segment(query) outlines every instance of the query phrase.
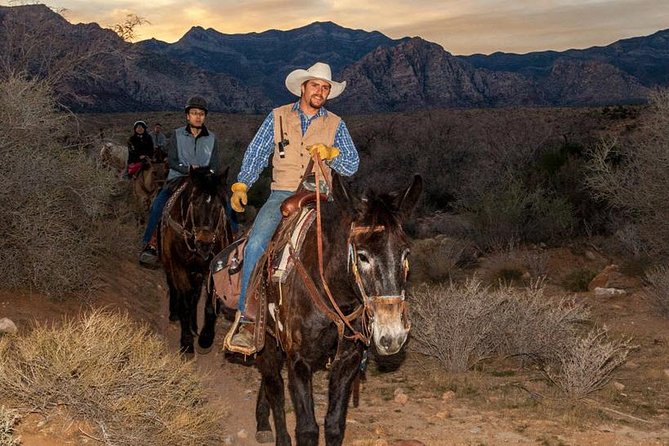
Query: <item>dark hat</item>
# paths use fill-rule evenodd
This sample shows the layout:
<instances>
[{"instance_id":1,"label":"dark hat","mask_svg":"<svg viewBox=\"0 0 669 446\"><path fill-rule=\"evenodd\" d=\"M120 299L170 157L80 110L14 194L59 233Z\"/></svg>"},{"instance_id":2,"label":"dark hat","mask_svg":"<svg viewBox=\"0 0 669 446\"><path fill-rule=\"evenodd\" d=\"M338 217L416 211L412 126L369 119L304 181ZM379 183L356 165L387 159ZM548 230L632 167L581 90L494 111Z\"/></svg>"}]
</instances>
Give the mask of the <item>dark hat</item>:
<instances>
[{"instance_id":1,"label":"dark hat","mask_svg":"<svg viewBox=\"0 0 669 446\"><path fill-rule=\"evenodd\" d=\"M185 112L188 113L191 108L195 108L203 110L206 114L208 112L207 101L203 97L199 96L194 96L189 98L185 106Z\"/></svg>"}]
</instances>

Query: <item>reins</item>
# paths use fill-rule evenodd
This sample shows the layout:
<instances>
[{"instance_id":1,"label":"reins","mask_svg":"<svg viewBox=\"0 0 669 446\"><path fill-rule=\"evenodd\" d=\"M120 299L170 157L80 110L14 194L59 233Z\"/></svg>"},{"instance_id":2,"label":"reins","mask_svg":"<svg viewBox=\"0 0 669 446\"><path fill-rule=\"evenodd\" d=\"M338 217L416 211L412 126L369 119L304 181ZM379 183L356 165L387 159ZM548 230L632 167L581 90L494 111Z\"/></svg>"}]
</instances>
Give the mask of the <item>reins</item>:
<instances>
[{"instance_id":1,"label":"reins","mask_svg":"<svg viewBox=\"0 0 669 446\"><path fill-rule=\"evenodd\" d=\"M198 231L209 229L208 227L197 227L194 220L193 209L193 205L190 199L189 204L185 214L181 213L183 223L179 223L172 217L171 212L167 211L166 220L167 224L176 232L181 235L186 246L190 253L195 253L197 250L195 244ZM225 214L225 204L221 208L211 243L216 242L219 238L223 240L222 234L224 234L227 228L227 220ZM183 192L188 185L188 181L184 181L170 198L166 206L168 210L171 210L175 202ZM186 229L186 222L190 221L191 230Z\"/></svg>"},{"instance_id":2,"label":"reins","mask_svg":"<svg viewBox=\"0 0 669 446\"><path fill-rule=\"evenodd\" d=\"M354 342L360 340L365 346L369 346L371 340L369 327L364 325L363 332L353 327L352 322L365 314L365 305L359 305L350 315L345 315L335 300L325 277L323 262L323 242L321 218L320 180L319 171L322 173L329 190L333 190L331 184L324 172L322 161L317 153L313 156L318 168L314 169L316 188L316 218L317 252L318 264L320 280L330 305L328 306L314 281L307 271L294 249L290 247L290 255L293 259L296 268L316 307L335 324L338 334L337 352L335 356L335 361L340 357L342 342L345 338ZM351 331L352 335L345 336L346 327Z\"/></svg>"}]
</instances>

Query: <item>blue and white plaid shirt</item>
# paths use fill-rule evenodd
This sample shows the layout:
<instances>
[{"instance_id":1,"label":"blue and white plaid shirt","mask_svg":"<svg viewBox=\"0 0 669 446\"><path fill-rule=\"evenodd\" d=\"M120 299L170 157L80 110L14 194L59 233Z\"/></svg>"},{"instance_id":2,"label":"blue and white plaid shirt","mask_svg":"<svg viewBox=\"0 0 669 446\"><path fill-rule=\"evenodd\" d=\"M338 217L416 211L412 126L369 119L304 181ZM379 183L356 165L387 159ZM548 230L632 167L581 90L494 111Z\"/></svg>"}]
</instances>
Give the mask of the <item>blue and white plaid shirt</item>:
<instances>
[{"instance_id":1,"label":"blue and white plaid shirt","mask_svg":"<svg viewBox=\"0 0 669 446\"><path fill-rule=\"evenodd\" d=\"M269 159L274 151L274 113L270 112L263 122L247 149L244 156L241 169L237 181L245 184L250 188L256 181L263 170L267 167ZM337 128L334 139L334 146L340 150L340 154L332 160L326 162L330 167L342 176L351 176L357 171L359 164L359 156L343 119ZM315 115L310 118L300 109L298 100L293 106L292 111L297 110L300 118L302 134L304 135L312 121L321 116L326 116L328 111L322 106Z\"/></svg>"}]
</instances>

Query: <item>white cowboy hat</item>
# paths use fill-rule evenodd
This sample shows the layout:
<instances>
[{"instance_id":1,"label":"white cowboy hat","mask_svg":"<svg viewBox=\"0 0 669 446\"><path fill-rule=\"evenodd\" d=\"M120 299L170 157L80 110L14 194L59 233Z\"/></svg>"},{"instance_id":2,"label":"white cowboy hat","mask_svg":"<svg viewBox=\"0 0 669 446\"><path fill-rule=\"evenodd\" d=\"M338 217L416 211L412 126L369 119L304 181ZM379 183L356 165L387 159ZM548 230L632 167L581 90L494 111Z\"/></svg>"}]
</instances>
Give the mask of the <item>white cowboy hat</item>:
<instances>
[{"instance_id":1,"label":"white cowboy hat","mask_svg":"<svg viewBox=\"0 0 669 446\"><path fill-rule=\"evenodd\" d=\"M301 86L305 81L313 79L318 79L327 81L331 86L331 90L328 99L333 99L340 95L344 90L346 86L346 81L336 82L332 80L331 69L329 65L321 62L317 62L306 70L302 69L295 70L288 74L285 81L285 85L290 92L299 97L301 96Z\"/></svg>"}]
</instances>

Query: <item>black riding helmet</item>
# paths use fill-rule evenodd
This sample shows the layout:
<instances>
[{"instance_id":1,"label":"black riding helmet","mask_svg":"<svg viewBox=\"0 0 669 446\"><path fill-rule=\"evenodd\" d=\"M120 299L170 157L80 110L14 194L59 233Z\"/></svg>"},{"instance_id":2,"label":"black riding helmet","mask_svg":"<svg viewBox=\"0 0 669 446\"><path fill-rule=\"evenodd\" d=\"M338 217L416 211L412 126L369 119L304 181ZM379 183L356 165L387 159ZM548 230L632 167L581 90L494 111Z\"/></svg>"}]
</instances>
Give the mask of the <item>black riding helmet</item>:
<instances>
[{"instance_id":1,"label":"black riding helmet","mask_svg":"<svg viewBox=\"0 0 669 446\"><path fill-rule=\"evenodd\" d=\"M191 108L195 108L203 110L206 114L208 111L207 105L207 101L203 97L199 96L193 96L189 98L185 106L185 113L188 113Z\"/></svg>"},{"instance_id":2,"label":"black riding helmet","mask_svg":"<svg viewBox=\"0 0 669 446\"><path fill-rule=\"evenodd\" d=\"M134 129L138 126L142 126L144 129L145 130L147 129L147 125L144 121L140 120L137 120L133 125L133 129Z\"/></svg>"}]
</instances>

